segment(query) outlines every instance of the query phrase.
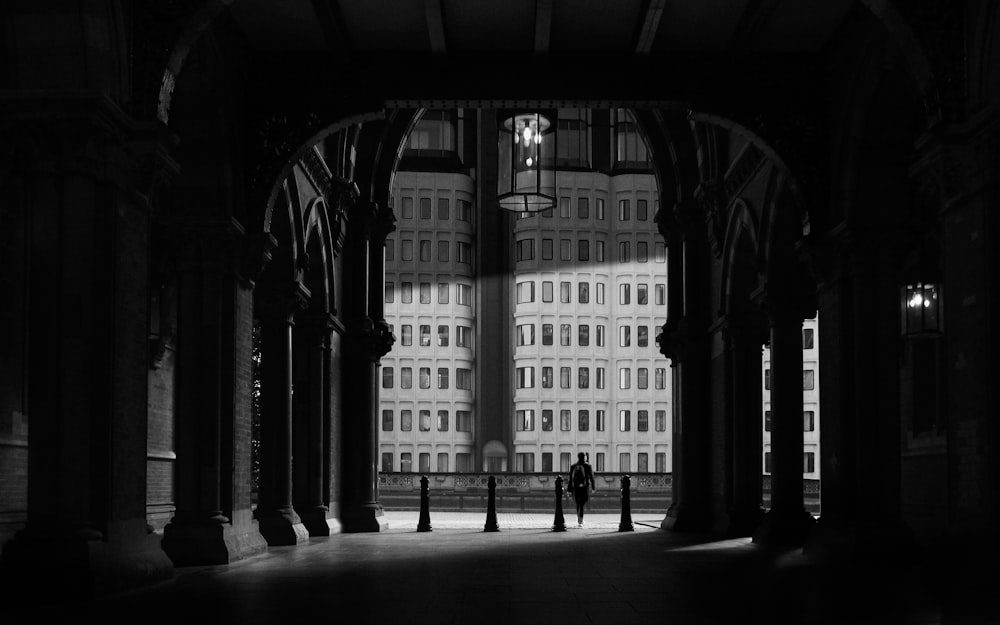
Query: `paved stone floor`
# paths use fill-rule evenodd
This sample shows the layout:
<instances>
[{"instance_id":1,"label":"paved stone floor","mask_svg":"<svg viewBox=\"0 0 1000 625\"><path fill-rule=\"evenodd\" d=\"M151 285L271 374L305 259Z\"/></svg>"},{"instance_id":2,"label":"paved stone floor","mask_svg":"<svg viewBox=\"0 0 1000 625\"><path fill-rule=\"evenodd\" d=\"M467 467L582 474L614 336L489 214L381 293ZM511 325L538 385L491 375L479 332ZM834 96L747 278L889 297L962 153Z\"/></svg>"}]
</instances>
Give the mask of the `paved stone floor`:
<instances>
[{"instance_id":1,"label":"paved stone floor","mask_svg":"<svg viewBox=\"0 0 1000 625\"><path fill-rule=\"evenodd\" d=\"M485 515L466 513L431 514L432 532L416 532L418 512L389 512L389 531L377 534L339 534L296 547L272 547L266 554L230 565L178 569L171 581L86 604L25 610L0 609L0 623L128 623L185 625L199 623L281 624L285 623L412 624L662 624L741 623L976 625L1000 623L997 601L988 598L996 587L942 586L946 579L964 576L931 569L888 564L845 569L818 565L796 552L780 553L761 549L746 539L718 540L657 529L662 516L633 514L633 532L618 532L620 515L590 514L581 529L570 514L567 532L551 532L551 515L498 513L499 532L484 532Z\"/></svg>"}]
</instances>

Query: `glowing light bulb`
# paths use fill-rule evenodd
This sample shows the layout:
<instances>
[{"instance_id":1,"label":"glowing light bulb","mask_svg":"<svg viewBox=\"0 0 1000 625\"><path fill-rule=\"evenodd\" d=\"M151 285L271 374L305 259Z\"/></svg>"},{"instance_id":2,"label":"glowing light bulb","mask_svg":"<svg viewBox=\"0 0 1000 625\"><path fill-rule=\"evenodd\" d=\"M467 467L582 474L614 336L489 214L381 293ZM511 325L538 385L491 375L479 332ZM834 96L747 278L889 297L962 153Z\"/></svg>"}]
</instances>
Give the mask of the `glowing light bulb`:
<instances>
[{"instance_id":1,"label":"glowing light bulb","mask_svg":"<svg viewBox=\"0 0 1000 625\"><path fill-rule=\"evenodd\" d=\"M525 162L528 168L532 167L533 163L533 159L530 157L528 157Z\"/></svg>"}]
</instances>

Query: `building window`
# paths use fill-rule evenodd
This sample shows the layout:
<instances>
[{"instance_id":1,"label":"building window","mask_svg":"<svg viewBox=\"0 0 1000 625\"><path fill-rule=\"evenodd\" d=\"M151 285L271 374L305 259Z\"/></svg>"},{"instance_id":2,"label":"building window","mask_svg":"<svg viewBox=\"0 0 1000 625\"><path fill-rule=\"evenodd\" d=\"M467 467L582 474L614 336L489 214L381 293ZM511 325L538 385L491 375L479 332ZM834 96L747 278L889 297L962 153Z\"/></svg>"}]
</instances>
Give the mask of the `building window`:
<instances>
[{"instance_id":1,"label":"building window","mask_svg":"<svg viewBox=\"0 0 1000 625\"><path fill-rule=\"evenodd\" d=\"M534 472L534 453L527 453L517 452L515 455L515 472L528 473Z\"/></svg>"},{"instance_id":2,"label":"building window","mask_svg":"<svg viewBox=\"0 0 1000 625\"><path fill-rule=\"evenodd\" d=\"M393 452L383 452L381 455L381 471L386 472L393 472Z\"/></svg>"},{"instance_id":3,"label":"building window","mask_svg":"<svg viewBox=\"0 0 1000 625\"><path fill-rule=\"evenodd\" d=\"M525 282L518 282L516 286L516 300L518 304L527 303L531 303L535 301L535 284L532 280Z\"/></svg>"},{"instance_id":4,"label":"building window","mask_svg":"<svg viewBox=\"0 0 1000 625\"><path fill-rule=\"evenodd\" d=\"M655 388L659 390L665 389L666 372L666 368L655 368L654 372L655 382Z\"/></svg>"},{"instance_id":5,"label":"building window","mask_svg":"<svg viewBox=\"0 0 1000 625\"><path fill-rule=\"evenodd\" d=\"M542 455L541 472L552 472L553 468L552 464L553 460L551 452L543 452Z\"/></svg>"},{"instance_id":6,"label":"building window","mask_svg":"<svg viewBox=\"0 0 1000 625\"><path fill-rule=\"evenodd\" d=\"M567 197L559 197L559 214L560 218L567 219L571 217L571 203L570 205L571 198Z\"/></svg>"},{"instance_id":7,"label":"building window","mask_svg":"<svg viewBox=\"0 0 1000 625\"><path fill-rule=\"evenodd\" d=\"M449 241L443 241L438 241L438 262L449 262Z\"/></svg>"},{"instance_id":8,"label":"building window","mask_svg":"<svg viewBox=\"0 0 1000 625\"><path fill-rule=\"evenodd\" d=\"M456 203L456 218L460 221L471 222L471 204L469 201L462 199L458 199Z\"/></svg>"},{"instance_id":9,"label":"building window","mask_svg":"<svg viewBox=\"0 0 1000 625\"><path fill-rule=\"evenodd\" d=\"M589 411L584 409L585 410L579 410L578 415L578 431L584 432L589 431Z\"/></svg>"},{"instance_id":10,"label":"building window","mask_svg":"<svg viewBox=\"0 0 1000 625\"><path fill-rule=\"evenodd\" d=\"M437 368L437 389L449 389L449 369L445 367Z\"/></svg>"},{"instance_id":11,"label":"building window","mask_svg":"<svg viewBox=\"0 0 1000 625\"><path fill-rule=\"evenodd\" d=\"M542 324L542 346L549 346L553 345L553 324Z\"/></svg>"},{"instance_id":12,"label":"building window","mask_svg":"<svg viewBox=\"0 0 1000 625\"><path fill-rule=\"evenodd\" d=\"M666 473L666 454L663 452L657 452L654 457L655 459L655 471L658 473Z\"/></svg>"},{"instance_id":13,"label":"building window","mask_svg":"<svg viewBox=\"0 0 1000 625\"><path fill-rule=\"evenodd\" d=\"M595 414L596 418L596 430L602 432L606 430L606 410L598 409Z\"/></svg>"},{"instance_id":14,"label":"building window","mask_svg":"<svg viewBox=\"0 0 1000 625\"><path fill-rule=\"evenodd\" d=\"M413 261L413 241L408 239L404 239L401 243L401 252L403 261Z\"/></svg>"},{"instance_id":15,"label":"building window","mask_svg":"<svg viewBox=\"0 0 1000 625\"><path fill-rule=\"evenodd\" d=\"M431 240L419 240L420 260L422 262L429 262L431 259Z\"/></svg>"},{"instance_id":16,"label":"building window","mask_svg":"<svg viewBox=\"0 0 1000 625\"><path fill-rule=\"evenodd\" d=\"M655 430L658 432L666 432L666 410L656 410L654 414L655 420Z\"/></svg>"},{"instance_id":17,"label":"building window","mask_svg":"<svg viewBox=\"0 0 1000 625\"><path fill-rule=\"evenodd\" d=\"M764 432L772 432L772 415L771 410L765 410L764 415Z\"/></svg>"},{"instance_id":18,"label":"building window","mask_svg":"<svg viewBox=\"0 0 1000 625\"><path fill-rule=\"evenodd\" d=\"M589 367L578 367L578 388L583 389L589 388Z\"/></svg>"},{"instance_id":19,"label":"building window","mask_svg":"<svg viewBox=\"0 0 1000 625\"><path fill-rule=\"evenodd\" d=\"M534 431L534 409L526 409L524 410L516 410L516 416L515 423L517 431Z\"/></svg>"},{"instance_id":20,"label":"building window","mask_svg":"<svg viewBox=\"0 0 1000 625\"><path fill-rule=\"evenodd\" d=\"M419 298L421 304L429 304L431 301L431 294L430 283L421 282L419 285Z\"/></svg>"},{"instance_id":21,"label":"building window","mask_svg":"<svg viewBox=\"0 0 1000 625\"><path fill-rule=\"evenodd\" d=\"M438 325L437 330L437 334L438 338L437 343L438 346L444 347L448 346L449 342L449 325Z\"/></svg>"},{"instance_id":22,"label":"building window","mask_svg":"<svg viewBox=\"0 0 1000 625\"><path fill-rule=\"evenodd\" d=\"M394 261L394 241L390 239L385 241L385 248L384 257L385 261Z\"/></svg>"},{"instance_id":23,"label":"building window","mask_svg":"<svg viewBox=\"0 0 1000 625\"><path fill-rule=\"evenodd\" d=\"M604 241L597 241L595 245L596 249L595 250L596 261L603 263L605 259L605 245Z\"/></svg>"},{"instance_id":24,"label":"building window","mask_svg":"<svg viewBox=\"0 0 1000 625\"><path fill-rule=\"evenodd\" d=\"M569 452L560 452L560 472L564 473L568 473L571 465Z\"/></svg>"},{"instance_id":25,"label":"building window","mask_svg":"<svg viewBox=\"0 0 1000 625\"><path fill-rule=\"evenodd\" d=\"M814 411L803 411L803 432L810 432L815 431L815 415Z\"/></svg>"},{"instance_id":26,"label":"building window","mask_svg":"<svg viewBox=\"0 0 1000 625\"><path fill-rule=\"evenodd\" d=\"M596 283L596 303L603 305L605 302L605 287L604 283Z\"/></svg>"},{"instance_id":27,"label":"building window","mask_svg":"<svg viewBox=\"0 0 1000 625\"><path fill-rule=\"evenodd\" d=\"M637 327L637 347L648 347L648 326L642 325Z\"/></svg>"},{"instance_id":28,"label":"building window","mask_svg":"<svg viewBox=\"0 0 1000 625\"><path fill-rule=\"evenodd\" d=\"M542 366L542 388L553 388L553 368L550 366Z\"/></svg>"},{"instance_id":29,"label":"building window","mask_svg":"<svg viewBox=\"0 0 1000 625\"><path fill-rule=\"evenodd\" d=\"M803 371L803 390L813 390L815 386L814 375L814 370L809 369Z\"/></svg>"},{"instance_id":30,"label":"building window","mask_svg":"<svg viewBox=\"0 0 1000 625\"><path fill-rule=\"evenodd\" d=\"M456 471L460 473L467 473L471 471L471 454L467 453L456 453Z\"/></svg>"},{"instance_id":31,"label":"building window","mask_svg":"<svg viewBox=\"0 0 1000 625\"><path fill-rule=\"evenodd\" d=\"M630 201L627 199L619 200L619 221L626 221L630 220Z\"/></svg>"},{"instance_id":32,"label":"building window","mask_svg":"<svg viewBox=\"0 0 1000 625\"><path fill-rule=\"evenodd\" d=\"M560 346L571 346L571 324L560 324Z\"/></svg>"},{"instance_id":33,"label":"building window","mask_svg":"<svg viewBox=\"0 0 1000 625\"><path fill-rule=\"evenodd\" d=\"M601 220L605 220L605 202L603 198L596 198L596 219Z\"/></svg>"},{"instance_id":34,"label":"building window","mask_svg":"<svg viewBox=\"0 0 1000 625\"><path fill-rule=\"evenodd\" d=\"M596 327L596 344L599 348L605 346L605 326L602 324L598 324Z\"/></svg>"},{"instance_id":35,"label":"building window","mask_svg":"<svg viewBox=\"0 0 1000 625\"><path fill-rule=\"evenodd\" d=\"M553 411L550 409L543 409L542 412L542 431L553 431Z\"/></svg>"},{"instance_id":36,"label":"building window","mask_svg":"<svg viewBox=\"0 0 1000 625\"><path fill-rule=\"evenodd\" d=\"M596 375L596 389L605 389L605 367L595 367Z\"/></svg>"},{"instance_id":37,"label":"building window","mask_svg":"<svg viewBox=\"0 0 1000 625\"><path fill-rule=\"evenodd\" d=\"M467 242L457 242L457 263L470 264L471 262L471 245Z\"/></svg>"},{"instance_id":38,"label":"building window","mask_svg":"<svg viewBox=\"0 0 1000 625\"><path fill-rule=\"evenodd\" d=\"M535 255L535 240L532 238L518 240L515 245L516 257L516 261L526 261L533 260Z\"/></svg>"},{"instance_id":39,"label":"building window","mask_svg":"<svg viewBox=\"0 0 1000 625\"><path fill-rule=\"evenodd\" d=\"M642 199L638 199L636 203L636 216L637 220L642 221L647 221L647 200Z\"/></svg>"},{"instance_id":40,"label":"building window","mask_svg":"<svg viewBox=\"0 0 1000 625\"><path fill-rule=\"evenodd\" d=\"M384 299L385 303L394 303L394 282L385 282L384 289Z\"/></svg>"},{"instance_id":41,"label":"building window","mask_svg":"<svg viewBox=\"0 0 1000 625\"><path fill-rule=\"evenodd\" d=\"M571 371L570 367L560 367L560 388L565 389L571 388L570 377L571 379Z\"/></svg>"},{"instance_id":42,"label":"building window","mask_svg":"<svg viewBox=\"0 0 1000 625\"><path fill-rule=\"evenodd\" d=\"M630 389L630 368L619 368L620 389Z\"/></svg>"},{"instance_id":43,"label":"building window","mask_svg":"<svg viewBox=\"0 0 1000 625\"><path fill-rule=\"evenodd\" d=\"M456 343L458 347L471 347L471 328L464 326L456 326Z\"/></svg>"},{"instance_id":44,"label":"building window","mask_svg":"<svg viewBox=\"0 0 1000 625\"><path fill-rule=\"evenodd\" d=\"M438 283L438 303L443 304L447 304L449 301L449 285L446 283Z\"/></svg>"},{"instance_id":45,"label":"building window","mask_svg":"<svg viewBox=\"0 0 1000 625\"><path fill-rule=\"evenodd\" d=\"M400 429L402 431L412 431L412 410L405 409L401 410Z\"/></svg>"},{"instance_id":46,"label":"building window","mask_svg":"<svg viewBox=\"0 0 1000 625\"><path fill-rule=\"evenodd\" d=\"M803 473L815 473L815 452L805 452L803 462Z\"/></svg>"},{"instance_id":47,"label":"building window","mask_svg":"<svg viewBox=\"0 0 1000 625\"><path fill-rule=\"evenodd\" d=\"M394 415L392 409L382 410L382 418L381 425L382 431L389 432L393 431L393 419Z\"/></svg>"},{"instance_id":48,"label":"building window","mask_svg":"<svg viewBox=\"0 0 1000 625\"><path fill-rule=\"evenodd\" d=\"M560 261L571 261L571 244L573 242L569 239L560 239Z\"/></svg>"},{"instance_id":49,"label":"building window","mask_svg":"<svg viewBox=\"0 0 1000 625\"><path fill-rule=\"evenodd\" d=\"M437 455L437 472L442 473L448 473L448 453L444 452L439 452Z\"/></svg>"},{"instance_id":50,"label":"building window","mask_svg":"<svg viewBox=\"0 0 1000 625\"><path fill-rule=\"evenodd\" d=\"M413 197L402 197L402 218L409 219L413 217Z\"/></svg>"},{"instance_id":51,"label":"building window","mask_svg":"<svg viewBox=\"0 0 1000 625\"><path fill-rule=\"evenodd\" d=\"M545 303L551 303L553 300L553 283L550 281L542 281L542 301Z\"/></svg>"},{"instance_id":52,"label":"building window","mask_svg":"<svg viewBox=\"0 0 1000 625\"><path fill-rule=\"evenodd\" d=\"M456 431L463 432L472 432L472 425L471 412L460 410L456 412ZM462 454L459 454L460 457Z\"/></svg>"},{"instance_id":53,"label":"building window","mask_svg":"<svg viewBox=\"0 0 1000 625\"><path fill-rule=\"evenodd\" d=\"M659 306L665 305L665 284L655 284L655 304Z\"/></svg>"},{"instance_id":54,"label":"building window","mask_svg":"<svg viewBox=\"0 0 1000 625\"><path fill-rule=\"evenodd\" d=\"M412 456L410 452L404 452L400 454L401 461L400 464L400 471L406 473L412 472Z\"/></svg>"},{"instance_id":55,"label":"building window","mask_svg":"<svg viewBox=\"0 0 1000 625\"><path fill-rule=\"evenodd\" d=\"M518 346L529 346L535 344L534 324L521 324L516 327L517 343Z\"/></svg>"},{"instance_id":56,"label":"building window","mask_svg":"<svg viewBox=\"0 0 1000 625\"><path fill-rule=\"evenodd\" d=\"M549 238L543 238L542 243L542 260L553 260L553 240Z\"/></svg>"},{"instance_id":57,"label":"building window","mask_svg":"<svg viewBox=\"0 0 1000 625\"><path fill-rule=\"evenodd\" d=\"M648 410L637 410L637 431L644 432L648 431Z\"/></svg>"},{"instance_id":58,"label":"building window","mask_svg":"<svg viewBox=\"0 0 1000 625\"><path fill-rule=\"evenodd\" d=\"M431 198L422 197L420 198L419 213L420 219L431 219Z\"/></svg>"},{"instance_id":59,"label":"building window","mask_svg":"<svg viewBox=\"0 0 1000 625\"><path fill-rule=\"evenodd\" d=\"M814 349L814 330L810 328L805 328L807 329L803 329L803 349Z\"/></svg>"},{"instance_id":60,"label":"building window","mask_svg":"<svg viewBox=\"0 0 1000 625\"><path fill-rule=\"evenodd\" d=\"M401 367L400 388L407 389L412 388L412 369L409 367Z\"/></svg>"},{"instance_id":61,"label":"building window","mask_svg":"<svg viewBox=\"0 0 1000 625\"><path fill-rule=\"evenodd\" d=\"M631 468L630 461L631 454L626 452L619 453L619 471L623 473L627 473L631 472Z\"/></svg>"},{"instance_id":62,"label":"building window","mask_svg":"<svg viewBox=\"0 0 1000 625\"><path fill-rule=\"evenodd\" d=\"M457 303L460 305L471 306L471 285L459 284L457 287Z\"/></svg>"},{"instance_id":63,"label":"building window","mask_svg":"<svg viewBox=\"0 0 1000 625\"><path fill-rule=\"evenodd\" d=\"M637 388L642 389L648 389L648 368L642 367L637 369Z\"/></svg>"},{"instance_id":64,"label":"building window","mask_svg":"<svg viewBox=\"0 0 1000 625\"><path fill-rule=\"evenodd\" d=\"M571 431L571 421L572 417L571 410L565 409L560 411L560 431Z\"/></svg>"},{"instance_id":65,"label":"building window","mask_svg":"<svg viewBox=\"0 0 1000 625\"><path fill-rule=\"evenodd\" d=\"M621 432L631 431L631 417L630 410L619 410L619 428Z\"/></svg>"},{"instance_id":66,"label":"building window","mask_svg":"<svg viewBox=\"0 0 1000 625\"><path fill-rule=\"evenodd\" d=\"M438 198L438 220L449 220L449 198Z\"/></svg>"},{"instance_id":67,"label":"building window","mask_svg":"<svg viewBox=\"0 0 1000 625\"><path fill-rule=\"evenodd\" d=\"M420 335L419 336L420 346L430 346L431 342L430 337L430 326L421 324L419 328Z\"/></svg>"},{"instance_id":68,"label":"building window","mask_svg":"<svg viewBox=\"0 0 1000 625\"><path fill-rule=\"evenodd\" d=\"M437 430L440 432L447 432L449 428L449 414L447 410L437 410Z\"/></svg>"},{"instance_id":69,"label":"building window","mask_svg":"<svg viewBox=\"0 0 1000 625\"><path fill-rule=\"evenodd\" d=\"M619 263L628 263L630 259L630 243L627 241L619 242Z\"/></svg>"},{"instance_id":70,"label":"building window","mask_svg":"<svg viewBox=\"0 0 1000 625\"><path fill-rule=\"evenodd\" d=\"M764 473L771 473L771 452L764 452Z\"/></svg>"},{"instance_id":71,"label":"building window","mask_svg":"<svg viewBox=\"0 0 1000 625\"><path fill-rule=\"evenodd\" d=\"M578 200L578 219L589 219L589 198L585 197L579 197Z\"/></svg>"},{"instance_id":72,"label":"building window","mask_svg":"<svg viewBox=\"0 0 1000 625\"><path fill-rule=\"evenodd\" d=\"M630 284L622 283L624 284L620 284L619 303L622 305L626 305L630 304Z\"/></svg>"},{"instance_id":73,"label":"building window","mask_svg":"<svg viewBox=\"0 0 1000 625\"><path fill-rule=\"evenodd\" d=\"M523 388L534 388L534 367L518 367L516 370L516 388L522 389Z\"/></svg>"},{"instance_id":74,"label":"building window","mask_svg":"<svg viewBox=\"0 0 1000 625\"><path fill-rule=\"evenodd\" d=\"M648 285L644 283L637 284L637 305L644 305L648 304Z\"/></svg>"},{"instance_id":75,"label":"building window","mask_svg":"<svg viewBox=\"0 0 1000 625\"><path fill-rule=\"evenodd\" d=\"M472 386L471 377L472 369L464 368L456 368L456 388L462 390L471 390Z\"/></svg>"},{"instance_id":76,"label":"building window","mask_svg":"<svg viewBox=\"0 0 1000 625\"><path fill-rule=\"evenodd\" d=\"M583 262L589 261L589 240L582 239L578 241L578 260Z\"/></svg>"},{"instance_id":77,"label":"building window","mask_svg":"<svg viewBox=\"0 0 1000 625\"><path fill-rule=\"evenodd\" d=\"M648 473L648 453L640 452L637 456L637 472L642 473Z\"/></svg>"},{"instance_id":78,"label":"building window","mask_svg":"<svg viewBox=\"0 0 1000 625\"><path fill-rule=\"evenodd\" d=\"M765 369L764 374L764 384L765 390L770 390L771 380L770 381L771 375L770 369Z\"/></svg>"},{"instance_id":79,"label":"building window","mask_svg":"<svg viewBox=\"0 0 1000 625\"><path fill-rule=\"evenodd\" d=\"M430 410L419 410L419 430L422 432L426 432L431 430L431 425Z\"/></svg>"},{"instance_id":80,"label":"building window","mask_svg":"<svg viewBox=\"0 0 1000 625\"><path fill-rule=\"evenodd\" d=\"M581 324L578 328L578 346L589 346L589 324Z\"/></svg>"},{"instance_id":81,"label":"building window","mask_svg":"<svg viewBox=\"0 0 1000 625\"><path fill-rule=\"evenodd\" d=\"M419 473L430 473L430 453L420 453L418 457L419 459Z\"/></svg>"},{"instance_id":82,"label":"building window","mask_svg":"<svg viewBox=\"0 0 1000 625\"><path fill-rule=\"evenodd\" d=\"M424 389L430 389L430 367L419 367L419 388Z\"/></svg>"},{"instance_id":83,"label":"building window","mask_svg":"<svg viewBox=\"0 0 1000 625\"><path fill-rule=\"evenodd\" d=\"M560 303L571 303L571 283L564 281L560 283Z\"/></svg>"},{"instance_id":84,"label":"building window","mask_svg":"<svg viewBox=\"0 0 1000 625\"><path fill-rule=\"evenodd\" d=\"M578 285L578 303L585 304L589 303L589 282L579 282Z\"/></svg>"},{"instance_id":85,"label":"building window","mask_svg":"<svg viewBox=\"0 0 1000 625\"><path fill-rule=\"evenodd\" d=\"M630 326L624 325L619 327L620 341L620 347L627 347L631 345L631 330Z\"/></svg>"},{"instance_id":86,"label":"building window","mask_svg":"<svg viewBox=\"0 0 1000 625\"><path fill-rule=\"evenodd\" d=\"M638 241L636 247L636 259L638 263L644 263L648 262L648 243L644 241Z\"/></svg>"},{"instance_id":87,"label":"building window","mask_svg":"<svg viewBox=\"0 0 1000 625\"><path fill-rule=\"evenodd\" d=\"M655 262L662 263L666 262L665 253L665 244L661 242L654 242L654 256Z\"/></svg>"},{"instance_id":88,"label":"building window","mask_svg":"<svg viewBox=\"0 0 1000 625\"><path fill-rule=\"evenodd\" d=\"M382 388L393 388L393 377L394 373L393 367L389 366L387 367L383 367L382 374Z\"/></svg>"},{"instance_id":89,"label":"building window","mask_svg":"<svg viewBox=\"0 0 1000 625\"><path fill-rule=\"evenodd\" d=\"M401 282L401 303L412 303L412 282Z\"/></svg>"}]
</instances>

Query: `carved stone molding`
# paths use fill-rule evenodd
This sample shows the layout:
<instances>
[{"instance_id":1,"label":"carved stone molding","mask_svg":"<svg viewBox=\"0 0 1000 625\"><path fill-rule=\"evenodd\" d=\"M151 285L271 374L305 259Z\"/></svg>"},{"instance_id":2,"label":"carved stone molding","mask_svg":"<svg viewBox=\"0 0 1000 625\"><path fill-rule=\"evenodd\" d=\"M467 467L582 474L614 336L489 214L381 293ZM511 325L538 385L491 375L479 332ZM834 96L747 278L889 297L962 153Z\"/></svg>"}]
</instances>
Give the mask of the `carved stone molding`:
<instances>
[{"instance_id":1,"label":"carved stone molding","mask_svg":"<svg viewBox=\"0 0 1000 625\"><path fill-rule=\"evenodd\" d=\"M348 333L359 355L365 359L377 362L390 351L395 342L395 338L388 323L383 320L375 321L366 317L357 321Z\"/></svg>"},{"instance_id":2,"label":"carved stone molding","mask_svg":"<svg viewBox=\"0 0 1000 625\"><path fill-rule=\"evenodd\" d=\"M258 284L254 291L254 306L255 316L263 322L275 322L290 323L296 313L307 308L311 294L307 287L298 281L280 284Z\"/></svg>"}]
</instances>

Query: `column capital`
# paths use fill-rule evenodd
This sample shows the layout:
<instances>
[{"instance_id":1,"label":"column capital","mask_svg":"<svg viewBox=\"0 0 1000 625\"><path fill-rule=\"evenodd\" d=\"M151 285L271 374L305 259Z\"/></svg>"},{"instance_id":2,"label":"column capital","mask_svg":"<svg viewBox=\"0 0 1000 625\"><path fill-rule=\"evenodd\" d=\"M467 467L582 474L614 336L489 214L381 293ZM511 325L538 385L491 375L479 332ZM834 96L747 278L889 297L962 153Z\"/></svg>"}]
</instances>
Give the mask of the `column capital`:
<instances>
[{"instance_id":1,"label":"column capital","mask_svg":"<svg viewBox=\"0 0 1000 625\"><path fill-rule=\"evenodd\" d=\"M284 322L291 323L296 312L306 309L311 294L307 287L298 281L279 284L258 284L254 291L254 301L256 316L264 322Z\"/></svg>"},{"instance_id":2,"label":"column capital","mask_svg":"<svg viewBox=\"0 0 1000 625\"><path fill-rule=\"evenodd\" d=\"M674 362L687 362L701 354L697 338L704 335L693 327L692 319L684 318L674 324L668 323L663 326L663 330L657 340L660 353Z\"/></svg>"},{"instance_id":3,"label":"column capital","mask_svg":"<svg viewBox=\"0 0 1000 625\"><path fill-rule=\"evenodd\" d=\"M353 338L356 347L364 357L376 362L391 350L392 346L395 342L395 338L387 322L383 320L375 321L368 318L362 318L350 330L350 334Z\"/></svg>"}]
</instances>

